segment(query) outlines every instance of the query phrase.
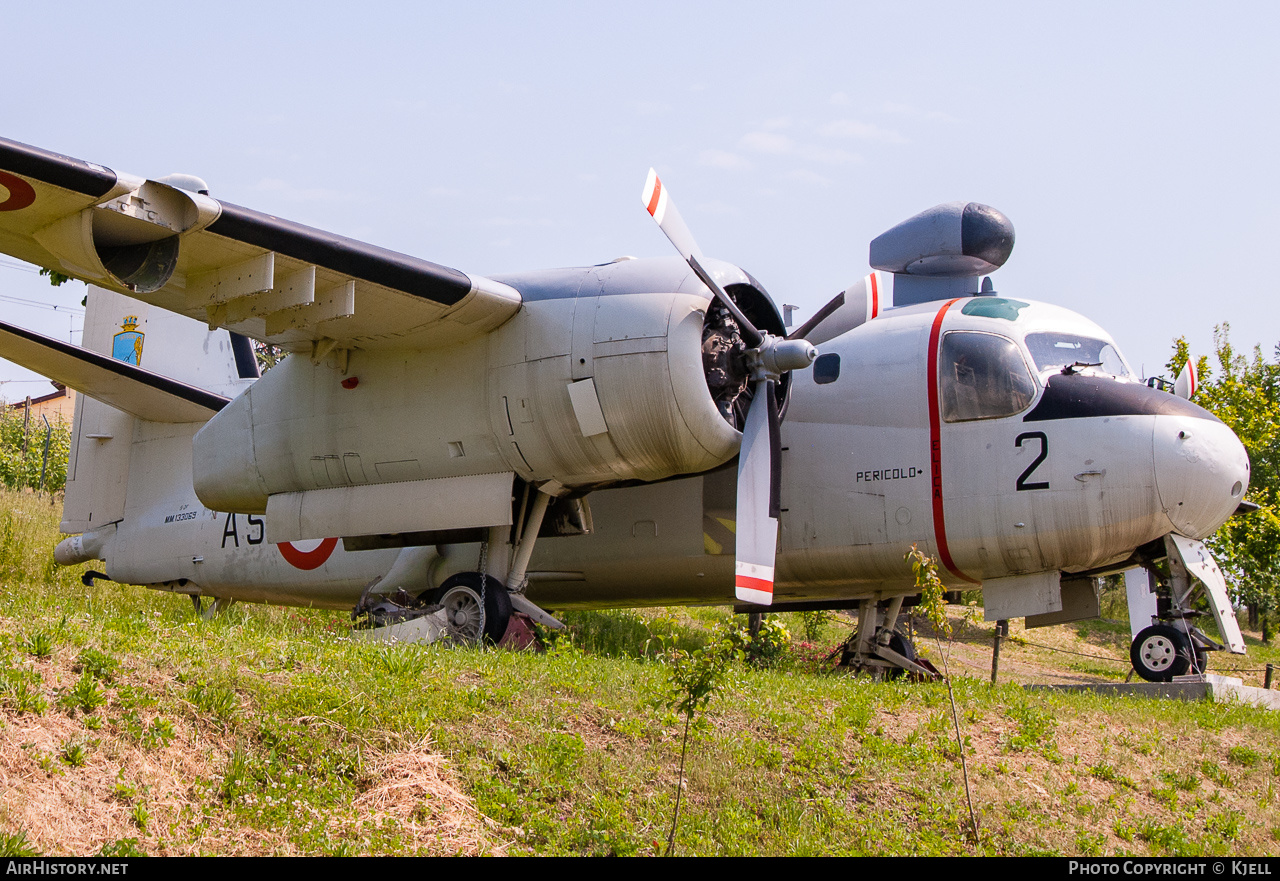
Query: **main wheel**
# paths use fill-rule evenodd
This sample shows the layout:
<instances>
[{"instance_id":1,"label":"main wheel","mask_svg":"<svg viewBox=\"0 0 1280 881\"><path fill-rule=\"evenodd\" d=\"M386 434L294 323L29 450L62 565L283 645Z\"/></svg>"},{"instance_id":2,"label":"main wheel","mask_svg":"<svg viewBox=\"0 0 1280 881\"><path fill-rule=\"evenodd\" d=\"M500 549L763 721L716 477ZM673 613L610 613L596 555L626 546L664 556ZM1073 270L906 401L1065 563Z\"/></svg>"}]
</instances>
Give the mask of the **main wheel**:
<instances>
[{"instance_id":1,"label":"main wheel","mask_svg":"<svg viewBox=\"0 0 1280 881\"><path fill-rule=\"evenodd\" d=\"M1192 646L1186 635L1172 626L1165 624L1156 624L1141 630L1131 645L1131 658L1134 669L1143 679L1152 682L1170 682L1175 676L1186 674L1192 663Z\"/></svg>"},{"instance_id":2,"label":"main wheel","mask_svg":"<svg viewBox=\"0 0 1280 881\"><path fill-rule=\"evenodd\" d=\"M512 611L510 597L504 585L490 576L484 586L484 607L481 611L481 575L477 573L460 573L449 578L436 592L434 601L443 606L447 617L449 633L459 642L478 643L483 639L486 643L495 644L501 640L507 629Z\"/></svg>"},{"instance_id":3,"label":"main wheel","mask_svg":"<svg viewBox=\"0 0 1280 881\"><path fill-rule=\"evenodd\" d=\"M911 640L896 630L891 633L887 647L897 653L912 661L918 660L914 644ZM885 673L887 679L898 679L907 673L906 669L894 667Z\"/></svg>"}]
</instances>

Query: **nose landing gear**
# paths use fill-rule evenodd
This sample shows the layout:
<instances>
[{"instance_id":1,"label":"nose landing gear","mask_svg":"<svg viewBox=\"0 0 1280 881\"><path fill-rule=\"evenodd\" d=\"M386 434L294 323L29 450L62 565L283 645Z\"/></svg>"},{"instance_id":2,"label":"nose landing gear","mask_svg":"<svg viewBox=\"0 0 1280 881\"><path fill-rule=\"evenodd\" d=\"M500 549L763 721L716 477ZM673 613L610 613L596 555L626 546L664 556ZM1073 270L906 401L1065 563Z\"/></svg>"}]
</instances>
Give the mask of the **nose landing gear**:
<instances>
[{"instance_id":1,"label":"nose landing gear","mask_svg":"<svg viewBox=\"0 0 1280 881\"><path fill-rule=\"evenodd\" d=\"M1206 673L1208 652L1225 650L1242 655L1246 649L1226 591L1225 579L1203 543L1172 533L1152 550L1142 568L1126 572L1126 585L1133 638L1130 654L1135 672L1147 682L1169 682L1176 676ZM1193 623L1204 614L1193 606L1203 595L1225 644L1219 644ZM1156 556L1162 550L1164 560Z\"/></svg>"},{"instance_id":2,"label":"nose landing gear","mask_svg":"<svg viewBox=\"0 0 1280 881\"><path fill-rule=\"evenodd\" d=\"M1205 672L1207 657L1207 648L1193 648L1195 640L1191 635L1170 624L1155 624L1140 631L1131 646L1130 656L1135 670L1142 679L1152 682L1169 682L1176 676Z\"/></svg>"}]
</instances>

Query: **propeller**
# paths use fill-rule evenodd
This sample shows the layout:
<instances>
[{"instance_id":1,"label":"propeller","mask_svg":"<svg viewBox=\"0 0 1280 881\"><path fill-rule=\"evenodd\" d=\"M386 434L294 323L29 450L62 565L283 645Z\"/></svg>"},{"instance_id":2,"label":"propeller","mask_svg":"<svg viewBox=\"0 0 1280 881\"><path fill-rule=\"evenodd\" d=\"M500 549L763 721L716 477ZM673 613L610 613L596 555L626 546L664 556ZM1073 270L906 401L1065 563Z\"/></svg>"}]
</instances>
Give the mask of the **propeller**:
<instances>
[{"instance_id":1,"label":"propeller","mask_svg":"<svg viewBox=\"0 0 1280 881\"><path fill-rule=\"evenodd\" d=\"M1189 400L1195 393L1198 383L1197 374L1192 359L1189 357L1175 381L1174 386L1174 393L1178 396Z\"/></svg>"},{"instance_id":2,"label":"propeller","mask_svg":"<svg viewBox=\"0 0 1280 881\"><path fill-rule=\"evenodd\" d=\"M772 603L780 500L781 448L777 382L785 372L810 366L818 355L816 348L801 338L780 338L757 328L703 266L703 255L670 196L653 169L649 170L641 200L658 225L695 273L738 323L748 349L745 354L754 390L745 421L738 470L735 577L735 596L743 602L766 605Z\"/></svg>"}]
</instances>

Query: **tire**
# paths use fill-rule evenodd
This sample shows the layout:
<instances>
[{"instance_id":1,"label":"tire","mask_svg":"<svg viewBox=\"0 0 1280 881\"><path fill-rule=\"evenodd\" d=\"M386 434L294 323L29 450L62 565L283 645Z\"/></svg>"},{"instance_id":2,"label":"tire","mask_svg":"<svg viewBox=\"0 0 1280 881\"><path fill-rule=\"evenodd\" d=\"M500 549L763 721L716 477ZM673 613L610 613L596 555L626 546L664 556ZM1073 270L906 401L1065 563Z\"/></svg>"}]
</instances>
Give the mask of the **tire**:
<instances>
[{"instance_id":1,"label":"tire","mask_svg":"<svg viewBox=\"0 0 1280 881\"><path fill-rule=\"evenodd\" d=\"M895 629L891 634L887 647L897 653L912 661L917 661L917 654L913 642ZM907 670L900 668L893 668L885 673L885 679L897 679L907 674Z\"/></svg>"},{"instance_id":2,"label":"tire","mask_svg":"<svg viewBox=\"0 0 1280 881\"><path fill-rule=\"evenodd\" d=\"M888 648L912 661L917 661L917 653L913 642L896 630L891 632ZM850 667L855 653L858 637L856 631L842 648L841 657L838 667ZM896 667L885 669L884 678L889 680L899 678L908 672L904 669Z\"/></svg>"},{"instance_id":3,"label":"tire","mask_svg":"<svg viewBox=\"0 0 1280 881\"><path fill-rule=\"evenodd\" d=\"M512 608L509 593L501 582L491 577L487 579L484 592L484 616L479 615L481 587L481 574L468 572L452 576L434 593L433 602L443 605L450 620L449 632L460 642L495 644L502 639L510 622Z\"/></svg>"},{"instance_id":4,"label":"tire","mask_svg":"<svg viewBox=\"0 0 1280 881\"><path fill-rule=\"evenodd\" d=\"M1197 648L1194 653L1195 657L1195 664L1191 672L1199 674L1203 674L1207 672L1209 653L1205 650Z\"/></svg>"},{"instance_id":5,"label":"tire","mask_svg":"<svg viewBox=\"0 0 1280 881\"><path fill-rule=\"evenodd\" d=\"M1131 645L1131 659L1134 669L1140 677L1149 682L1170 682L1174 677L1186 674L1191 666L1193 656L1191 644L1187 636L1174 627L1166 624L1156 624L1141 630Z\"/></svg>"}]
</instances>

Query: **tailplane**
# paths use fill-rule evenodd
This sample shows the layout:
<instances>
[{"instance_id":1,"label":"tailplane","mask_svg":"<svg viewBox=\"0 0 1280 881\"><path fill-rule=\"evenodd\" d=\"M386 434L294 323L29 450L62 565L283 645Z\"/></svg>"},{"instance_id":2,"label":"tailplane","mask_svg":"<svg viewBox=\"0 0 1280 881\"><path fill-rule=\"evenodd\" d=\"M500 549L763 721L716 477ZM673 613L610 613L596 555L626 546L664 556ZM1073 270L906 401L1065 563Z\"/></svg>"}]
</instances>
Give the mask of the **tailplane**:
<instances>
[{"instance_id":1,"label":"tailplane","mask_svg":"<svg viewBox=\"0 0 1280 881\"><path fill-rule=\"evenodd\" d=\"M259 373L250 340L222 329L211 331L202 323L108 290L88 286L82 348L66 344L8 325L0 325L0 355L80 391L76 404L61 532L93 533L123 519L129 494L153 495L157 483L171 482L176 475L159 472L152 461L139 461L156 435L190 435L233 397L258 378ZM139 473L131 475L131 464L139 466Z\"/></svg>"}]
</instances>

